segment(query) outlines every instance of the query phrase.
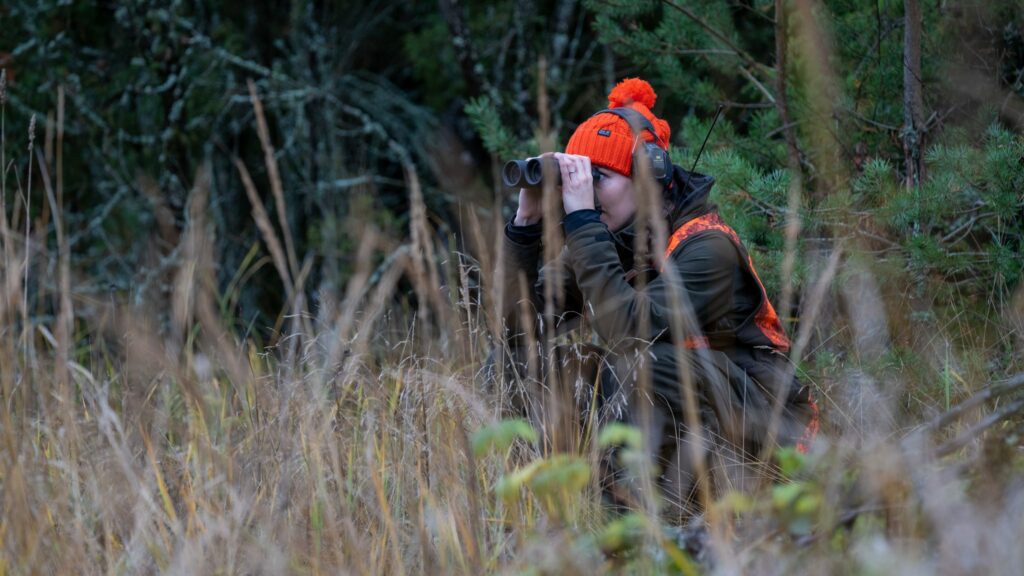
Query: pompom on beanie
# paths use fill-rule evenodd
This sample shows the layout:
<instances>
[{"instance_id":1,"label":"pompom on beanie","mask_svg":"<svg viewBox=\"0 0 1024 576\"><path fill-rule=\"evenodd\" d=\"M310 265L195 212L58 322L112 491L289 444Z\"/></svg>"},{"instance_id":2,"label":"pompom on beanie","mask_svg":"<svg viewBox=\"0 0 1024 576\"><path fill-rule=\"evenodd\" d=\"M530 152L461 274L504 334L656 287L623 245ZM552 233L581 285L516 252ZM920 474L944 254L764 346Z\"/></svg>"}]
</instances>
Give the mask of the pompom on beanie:
<instances>
[{"instance_id":1,"label":"pompom on beanie","mask_svg":"<svg viewBox=\"0 0 1024 576\"><path fill-rule=\"evenodd\" d=\"M565 150L567 154L588 156L594 164L632 177L633 151L638 144L636 135L626 120L612 113L602 113L590 117L577 128L570 138ZM656 142L662 149L667 149L671 132L667 122L656 117L651 110L657 99L656 93L648 82L639 78L627 78L616 85L608 95L608 108L630 108L640 113L650 121L658 135L658 140L647 130L640 130L640 138L649 142Z\"/></svg>"}]
</instances>

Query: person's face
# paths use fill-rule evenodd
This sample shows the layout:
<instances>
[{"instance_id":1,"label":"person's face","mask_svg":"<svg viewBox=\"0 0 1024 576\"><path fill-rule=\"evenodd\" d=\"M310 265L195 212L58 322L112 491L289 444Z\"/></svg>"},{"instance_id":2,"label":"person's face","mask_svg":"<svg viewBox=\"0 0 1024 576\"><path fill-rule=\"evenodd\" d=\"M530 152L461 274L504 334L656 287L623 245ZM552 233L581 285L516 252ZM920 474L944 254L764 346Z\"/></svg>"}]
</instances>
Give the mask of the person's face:
<instances>
[{"instance_id":1,"label":"person's face","mask_svg":"<svg viewBox=\"0 0 1024 576\"><path fill-rule=\"evenodd\" d=\"M602 212L600 218L611 231L617 231L630 222L636 212L636 204L632 178L603 167L596 168L602 177L594 181L594 189Z\"/></svg>"}]
</instances>

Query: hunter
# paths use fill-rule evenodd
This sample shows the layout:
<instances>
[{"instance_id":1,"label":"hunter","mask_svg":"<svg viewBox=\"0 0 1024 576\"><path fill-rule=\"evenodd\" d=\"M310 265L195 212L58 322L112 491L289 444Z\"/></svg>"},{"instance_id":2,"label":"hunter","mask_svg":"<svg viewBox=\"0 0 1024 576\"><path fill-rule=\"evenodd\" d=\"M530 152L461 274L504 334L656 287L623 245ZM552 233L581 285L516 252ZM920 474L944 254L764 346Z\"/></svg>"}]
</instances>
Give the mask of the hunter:
<instances>
[{"instance_id":1,"label":"hunter","mask_svg":"<svg viewBox=\"0 0 1024 576\"><path fill-rule=\"evenodd\" d=\"M806 450L817 429L817 409L807 387L800 386L788 364L789 341L741 240L708 200L715 179L672 164L668 158L669 124L651 112L657 96L648 82L634 77L617 84L608 96L608 107L591 116L576 128L563 152L554 154L559 170L564 242L558 258L543 266L542 187L520 189L516 214L504 229L505 262L502 303L506 334L505 370L518 387L522 409L545 404L549 365L566 364L569 353L562 347L554 360L542 361L534 345L546 330L550 336L583 319L600 339L601 347L592 355L577 346L575 356L593 359L588 385L576 390L576 398L596 397L601 420L617 419L639 427L658 476L658 484L670 516L685 517L694 511L698 471L691 442L700 438L698 453L711 469L730 470L743 463L755 463L769 439ZM659 186L668 245L649 247L646 258L635 257L640 185ZM546 281L560 279L553 301L557 303L554 326L544 325ZM613 463L605 484L606 497L621 503L629 496L615 486L622 471ZM701 433L690 433L684 388L690 382ZM658 249L679 280L674 299L670 278L652 257ZM677 320L686 308L692 311L686 323ZM737 482L735 474L725 473L724 482ZM641 172L652 181L640 182Z\"/></svg>"}]
</instances>

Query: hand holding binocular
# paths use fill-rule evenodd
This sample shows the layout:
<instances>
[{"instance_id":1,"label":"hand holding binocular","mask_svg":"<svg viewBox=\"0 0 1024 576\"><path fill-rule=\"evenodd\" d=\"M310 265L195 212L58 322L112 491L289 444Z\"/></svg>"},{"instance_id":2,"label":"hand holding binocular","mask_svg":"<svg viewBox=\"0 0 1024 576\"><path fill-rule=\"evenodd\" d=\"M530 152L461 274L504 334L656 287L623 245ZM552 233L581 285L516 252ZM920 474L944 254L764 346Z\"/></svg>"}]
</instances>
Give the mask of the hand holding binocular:
<instances>
[{"instance_id":1,"label":"hand holding binocular","mask_svg":"<svg viewBox=\"0 0 1024 576\"><path fill-rule=\"evenodd\" d=\"M551 156L543 156L521 160L513 160L506 163L503 168L501 176L503 184L507 187L512 188L538 189L544 186L544 176L546 172L554 178L554 186L562 185L561 171L557 160ZM600 180L601 176L596 167L592 166L591 171L595 182Z\"/></svg>"}]
</instances>

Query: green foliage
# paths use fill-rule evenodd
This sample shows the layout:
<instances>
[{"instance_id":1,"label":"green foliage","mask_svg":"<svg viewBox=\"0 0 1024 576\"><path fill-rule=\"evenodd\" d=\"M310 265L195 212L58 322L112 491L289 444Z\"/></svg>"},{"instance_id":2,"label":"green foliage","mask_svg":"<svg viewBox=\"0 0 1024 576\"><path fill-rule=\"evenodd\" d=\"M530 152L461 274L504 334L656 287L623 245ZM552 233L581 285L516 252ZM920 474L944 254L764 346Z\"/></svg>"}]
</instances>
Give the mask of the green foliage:
<instances>
[{"instance_id":1,"label":"green foliage","mask_svg":"<svg viewBox=\"0 0 1024 576\"><path fill-rule=\"evenodd\" d=\"M446 24L438 13L423 17L425 21L418 32L404 36L404 51L417 77L422 84L427 104L435 109L440 109L464 92L464 82L455 65L455 55L450 41L450 33Z\"/></svg>"},{"instance_id":2,"label":"green foliage","mask_svg":"<svg viewBox=\"0 0 1024 576\"><path fill-rule=\"evenodd\" d=\"M800 221L805 237L848 234L859 228L886 242L881 260L892 265L887 272L926 280L946 305L969 293L985 299L1005 293L1019 282L1022 246L1022 137L994 121L999 111L983 105L961 115L961 126L984 121L983 135L950 124L929 129L925 159L928 176L919 188L903 184L904 153L898 131L903 121L903 3L836 0L824 8L836 52L830 63L839 83L834 118L828 121L828 131L835 137L851 179L826 194L818 193L816 157L810 152L809 128L822 122L811 108L806 66L808 58L797 41L799 11L790 3L787 98L804 162ZM602 39L657 87L659 114L673 122L674 160L688 169L704 137L717 104L727 101L754 105L753 109L727 108L710 139L698 170L717 178L713 197L726 218L748 246L770 295L776 298L782 286L783 236L790 180L780 118L764 91L774 92L773 76L765 71L774 65L773 2L757 2L743 10L717 2L673 2L633 4L592 2L585 5L596 13L595 29ZM960 21L941 11L924 11L923 78L926 109L941 114L943 61L960 61L965 43L981 48L983 41ZM1019 70L1024 70L1024 45L1016 22L989 42L1003 45L1015 63L1005 78L1011 89L1020 90ZM985 17L1009 23L1019 11L1006 2L995 4ZM797 292L804 288L806 267L798 256L793 284ZM734 52L742 49L754 62Z\"/></svg>"},{"instance_id":3,"label":"green foliage","mask_svg":"<svg viewBox=\"0 0 1024 576\"><path fill-rule=\"evenodd\" d=\"M1024 154L1024 139L994 124L988 130L979 148L951 138L930 148L925 156L930 172L928 181L919 188L908 188L895 182L888 163L878 159L869 162L864 174L854 183L854 189L867 205L877 204L878 221L888 226L893 233L906 235L902 244L909 270L921 277L935 274L938 279L958 282L958 290L987 295L1017 285L1021 276L1019 255L1024 237L1021 227L1020 209L1024 204L1024 168L1020 161ZM871 199L871 190L885 190L888 198Z\"/></svg>"},{"instance_id":4,"label":"green foliage","mask_svg":"<svg viewBox=\"0 0 1024 576\"><path fill-rule=\"evenodd\" d=\"M507 451L516 439L520 439L535 444L538 440L538 434L528 422L522 419L501 420L497 423L478 430L472 437L472 446L475 456L480 457L491 451L502 453Z\"/></svg>"},{"instance_id":5,"label":"green foliage","mask_svg":"<svg viewBox=\"0 0 1024 576\"><path fill-rule=\"evenodd\" d=\"M813 531L824 511L823 507L826 500L824 489L821 483L821 471L825 468L821 462L814 462L806 455L801 453L793 446L778 448L774 453L782 475L786 480L771 487L770 504L772 512L791 534L804 537Z\"/></svg>"},{"instance_id":6,"label":"green foliage","mask_svg":"<svg viewBox=\"0 0 1024 576\"><path fill-rule=\"evenodd\" d=\"M806 482L795 481L773 487L771 499L774 508L784 521L790 533L797 535L807 535L813 530L815 518L821 508L824 499L821 493L812 485Z\"/></svg>"},{"instance_id":7,"label":"green foliage","mask_svg":"<svg viewBox=\"0 0 1024 576\"><path fill-rule=\"evenodd\" d=\"M504 124L491 100L485 95L468 102L464 110L483 140L485 147L492 153L503 159L517 158L521 156L519 152L515 138Z\"/></svg>"},{"instance_id":8,"label":"green foliage","mask_svg":"<svg viewBox=\"0 0 1024 576\"><path fill-rule=\"evenodd\" d=\"M598 447L603 450L616 449L615 456L619 464L638 476L647 473L657 473L657 466L648 461L648 456L643 447L644 443L642 432L637 427L617 422L612 422L603 427L598 436ZM648 470L644 470L647 465L652 467Z\"/></svg>"},{"instance_id":9,"label":"green foliage","mask_svg":"<svg viewBox=\"0 0 1024 576\"><path fill-rule=\"evenodd\" d=\"M782 447L775 451L775 456L778 461L780 472L787 477L793 477L805 470L807 462L806 456L798 451L795 447L790 446L788 447Z\"/></svg>"},{"instance_id":10,"label":"green foliage","mask_svg":"<svg viewBox=\"0 0 1024 576\"><path fill-rule=\"evenodd\" d=\"M539 501L547 513L556 518L568 519L581 491L587 486L590 480L591 466L581 458L564 454L556 454L545 458L539 458L499 478L494 487L495 494L507 503L512 504L519 501L525 490Z\"/></svg>"},{"instance_id":11,"label":"green foliage","mask_svg":"<svg viewBox=\"0 0 1024 576\"><path fill-rule=\"evenodd\" d=\"M563 492L570 493L577 493L586 486L590 478L590 465L583 459L566 455L556 455L544 460L526 484L534 493L541 497L558 495Z\"/></svg>"},{"instance_id":12,"label":"green foliage","mask_svg":"<svg viewBox=\"0 0 1024 576\"><path fill-rule=\"evenodd\" d=\"M856 196L856 201L865 207L876 208L884 203L898 193L897 188L898 184L895 177L895 171L890 161L884 158L872 158L865 165L864 171L853 182L853 191Z\"/></svg>"},{"instance_id":13,"label":"green foliage","mask_svg":"<svg viewBox=\"0 0 1024 576\"><path fill-rule=\"evenodd\" d=\"M640 430L635 427L617 422L613 422L603 427L598 437L598 446L603 449L610 448L616 446L624 446L631 449L638 450L642 447L643 440Z\"/></svg>"},{"instance_id":14,"label":"green foliage","mask_svg":"<svg viewBox=\"0 0 1024 576\"><path fill-rule=\"evenodd\" d=\"M587 486L590 480L590 465L582 458L565 454L555 454L550 456L537 458L518 468L501 476L494 485L494 493L507 504L517 502L525 490L540 500L549 513L562 518L568 513L571 500ZM477 459L491 452L505 454L516 440L524 440L534 445L539 440L537 431L524 419L507 419L485 427L477 431L472 438L472 448Z\"/></svg>"},{"instance_id":15,"label":"green foliage","mask_svg":"<svg viewBox=\"0 0 1024 576\"><path fill-rule=\"evenodd\" d=\"M641 543L647 528L647 519L643 514L632 512L608 522L598 536L598 544L603 553L609 554L620 553L636 547Z\"/></svg>"}]
</instances>

